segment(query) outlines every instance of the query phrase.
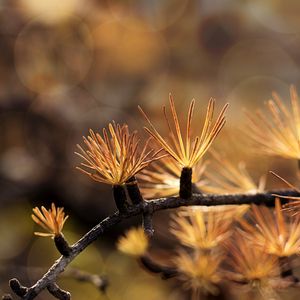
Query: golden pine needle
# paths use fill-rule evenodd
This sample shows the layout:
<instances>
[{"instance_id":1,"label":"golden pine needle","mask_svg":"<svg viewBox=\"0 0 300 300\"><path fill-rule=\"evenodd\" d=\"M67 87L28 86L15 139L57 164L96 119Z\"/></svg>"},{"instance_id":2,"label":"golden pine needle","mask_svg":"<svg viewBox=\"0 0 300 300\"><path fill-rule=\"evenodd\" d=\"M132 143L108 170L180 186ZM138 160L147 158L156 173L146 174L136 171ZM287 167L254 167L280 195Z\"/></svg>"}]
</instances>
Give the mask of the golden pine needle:
<instances>
[{"instance_id":1,"label":"golden pine needle","mask_svg":"<svg viewBox=\"0 0 300 300\"><path fill-rule=\"evenodd\" d=\"M37 206L33 209L33 213L31 216L34 222L41 226L44 230L48 231L46 233L44 232L34 232L35 235L46 237L54 237L61 234L63 227L65 223L69 216L65 216L64 209L65 208L59 207L56 208L54 203L51 204L51 209L47 210L43 205L40 210Z\"/></svg>"},{"instance_id":2,"label":"golden pine needle","mask_svg":"<svg viewBox=\"0 0 300 300\"><path fill-rule=\"evenodd\" d=\"M290 201L284 205L283 206L283 210L289 213L292 217L296 217L299 218L300 214L300 197L283 196L279 196L282 198L286 198Z\"/></svg>"},{"instance_id":3,"label":"golden pine needle","mask_svg":"<svg viewBox=\"0 0 300 300\"><path fill-rule=\"evenodd\" d=\"M144 232L143 228L139 227L141 228L133 228L128 231L127 232L124 237L122 237L118 240L117 245L118 250L128 255L135 256L141 256L145 254L147 250L149 245L149 241L148 238Z\"/></svg>"},{"instance_id":4,"label":"golden pine needle","mask_svg":"<svg viewBox=\"0 0 300 300\"><path fill-rule=\"evenodd\" d=\"M268 208L264 206L260 206L252 205L251 216L252 224L246 221L240 221L242 227L245 231L245 236L252 241L255 246L260 248L267 253L276 255L279 257L288 257L299 253L300 247L300 219L298 218L291 220L284 213L281 206L279 198L276 198L275 203L275 209L274 213Z\"/></svg>"},{"instance_id":5,"label":"golden pine needle","mask_svg":"<svg viewBox=\"0 0 300 300\"><path fill-rule=\"evenodd\" d=\"M263 192L265 188L266 181L266 177L264 176L261 177L258 184L255 183L248 172L245 165L242 161L237 165L235 165L228 159L223 155L211 150L211 152L213 159L211 165L215 167L213 171L206 170L205 173L207 180L201 188L202 192L217 194L237 194L246 193L253 194Z\"/></svg>"},{"instance_id":6,"label":"golden pine needle","mask_svg":"<svg viewBox=\"0 0 300 300\"><path fill-rule=\"evenodd\" d=\"M280 198L291 200L289 202L284 205L283 206L283 210L291 214L291 216L295 217L299 217L300 215L300 197L294 196L285 196L274 194L273 195ZM300 190L289 182L283 178L279 175L274 172L270 171L270 173L278 178L295 191L299 193L300 193Z\"/></svg>"},{"instance_id":7,"label":"golden pine needle","mask_svg":"<svg viewBox=\"0 0 300 300\"><path fill-rule=\"evenodd\" d=\"M228 272L228 279L244 283L245 281L251 285L256 285L259 281L259 285L265 285L269 280L280 276L280 271L278 262L278 258L274 255L271 255L263 251L263 248L258 248L248 239L240 233L236 233L233 239L225 246L229 254L229 261L228 261L231 271Z\"/></svg>"},{"instance_id":8,"label":"golden pine needle","mask_svg":"<svg viewBox=\"0 0 300 300\"><path fill-rule=\"evenodd\" d=\"M247 114L249 122L246 134L247 134L252 141L255 142L254 146L259 151L269 155L277 155L285 158L300 159L300 149L299 145L300 141L300 114L299 101L295 86L290 86L291 109L291 113L289 110L284 104L281 98L275 93L273 93L274 100L269 100L267 103L267 108L269 113L269 117L260 111L257 112L255 117L248 113Z\"/></svg>"},{"instance_id":9,"label":"golden pine needle","mask_svg":"<svg viewBox=\"0 0 300 300\"><path fill-rule=\"evenodd\" d=\"M158 162L153 163L149 169L144 169L138 176L139 179L141 179L140 186L142 192L144 196L148 199L160 197L164 197L175 196L179 194L180 178L181 173L181 169L179 165L170 157L166 157ZM202 180L202 176L207 166L208 162L200 162L193 168L192 179L192 183L201 186L205 183Z\"/></svg>"},{"instance_id":10,"label":"golden pine needle","mask_svg":"<svg viewBox=\"0 0 300 300\"><path fill-rule=\"evenodd\" d=\"M212 125L215 102L215 100L210 99L208 104L206 116L203 128L200 136L191 137L191 126L195 103L193 98L189 107L185 134L185 138L183 138L183 134L180 125L173 98L169 94L169 101L173 123L173 127L168 118L165 107L163 107L164 116L168 127L170 139L162 136L156 129L153 124L141 108L139 106L139 109L147 121L150 128L146 127L144 128L169 155L182 167L191 168L196 165L208 149L225 124L225 114L228 104L225 105L222 110L213 126Z\"/></svg>"},{"instance_id":11,"label":"golden pine needle","mask_svg":"<svg viewBox=\"0 0 300 300\"><path fill-rule=\"evenodd\" d=\"M76 167L82 172L92 178L93 180L108 184L117 185L123 184L129 179L148 166L152 162L161 158L159 154L162 151L147 150L150 138L145 144L141 151L138 151L139 142L136 132L130 133L127 125L121 125L114 123L108 125L108 132L104 127L103 132L103 138L101 135L90 130L90 134L87 138L83 137L85 143L87 147L86 151L79 145L77 145L81 153L75 153L83 159L82 167Z\"/></svg>"},{"instance_id":12,"label":"golden pine needle","mask_svg":"<svg viewBox=\"0 0 300 300\"><path fill-rule=\"evenodd\" d=\"M177 269L180 273L179 279L183 282L183 287L187 289L192 290L193 294L193 299L199 299L200 293L207 294L211 294L216 295L219 291L217 284L222 280L220 269L220 265L224 257L219 253L212 254L206 255L191 255L184 251L179 251L178 255L174 259L174 263Z\"/></svg>"},{"instance_id":13,"label":"golden pine needle","mask_svg":"<svg viewBox=\"0 0 300 300\"><path fill-rule=\"evenodd\" d=\"M270 173L282 181L288 186L294 190L295 191L299 193L300 193L300 190L289 182L282 177L278 174L272 171L270 171ZM282 197L280 196L279 196L277 197Z\"/></svg>"},{"instance_id":14,"label":"golden pine needle","mask_svg":"<svg viewBox=\"0 0 300 300\"><path fill-rule=\"evenodd\" d=\"M206 250L210 250L217 247L229 237L231 233L231 229L232 219L227 218L223 218L223 214L218 212L211 211L205 212L201 210L190 210L184 209L182 214L180 211L174 215L172 220L170 232L179 240L182 245L195 249Z\"/></svg>"}]
</instances>

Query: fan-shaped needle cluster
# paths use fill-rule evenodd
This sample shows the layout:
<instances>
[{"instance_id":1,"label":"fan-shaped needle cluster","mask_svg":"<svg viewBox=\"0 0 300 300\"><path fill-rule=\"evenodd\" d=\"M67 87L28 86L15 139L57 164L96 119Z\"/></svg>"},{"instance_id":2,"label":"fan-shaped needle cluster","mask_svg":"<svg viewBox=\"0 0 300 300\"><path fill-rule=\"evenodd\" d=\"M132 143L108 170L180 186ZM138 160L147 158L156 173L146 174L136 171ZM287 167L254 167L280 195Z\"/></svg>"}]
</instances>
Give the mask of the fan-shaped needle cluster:
<instances>
[{"instance_id":1,"label":"fan-shaped needle cluster","mask_svg":"<svg viewBox=\"0 0 300 300\"><path fill-rule=\"evenodd\" d=\"M265 252L260 248L254 247L251 241L238 232L234 237L235 242L228 243L227 248L229 254L229 258L228 262L231 267L231 271L229 271L227 275L231 280L244 283L248 281L251 285L263 282L266 284L269 279L278 278L280 275L280 270L277 257L269 254Z\"/></svg>"},{"instance_id":2,"label":"fan-shaped needle cluster","mask_svg":"<svg viewBox=\"0 0 300 300\"><path fill-rule=\"evenodd\" d=\"M47 236L54 237L60 235L62 231L63 227L65 223L69 216L65 216L64 209L63 207L58 207L56 208L54 203L52 203L51 208L52 209L47 210L43 205L40 210L37 206L33 209L32 220L48 232L44 233L46 232L36 232L33 234L40 236L49 237Z\"/></svg>"},{"instance_id":3,"label":"fan-shaped needle cluster","mask_svg":"<svg viewBox=\"0 0 300 300\"><path fill-rule=\"evenodd\" d=\"M142 180L140 184L141 190L147 199L158 197L162 197L175 196L179 194L180 180L181 172L181 168L171 157L167 157L157 162L154 162L149 169L145 169L139 174L138 178ZM203 161L199 161L193 169L192 178L192 183L196 186L202 186L204 183L203 174L207 166L207 162Z\"/></svg>"},{"instance_id":4,"label":"fan-shaped needle cluster","mask_svg":"<svg viewBox=\"0 0 300 300\"><path fill-rule=\"evenodd\" d=\"M274 213L266 207L262 206L260 207L252 205L251 223L245 221L241 221L242 228L246 231L245 236L252 241L255 246L262 249L265 253L273 254L280 257L288 257L299 253L300 249L300 218L294 218L290 221L287 215L285 215L278 198L276 198L275 205L275 211Z\"/></svg>"},{"instance_id":5,"label":"fan-shaped needle cluster","mask_svg":"<svg viewBox=\"0 0 300 300\"><path fill-rule=\"evenodd\" d=\"M269 100L267 104L267 108L269 112L269 116L258 110L255 117L251 113L246 113L249 120L249 125L246 133L254 143L253 146L259 151L269 155L277 155L285 158L300 159L300 111L298 95L294 86L291 86L290 92L292 112L287 108L281 98L275 93L273 93L274 100Z\"/></svg>"},{"instance_id":6,"label":"fan-shaped needle cluster","mask_svg":"<svg viewBox=\"0 0 300 300\"><path fill-rule=\"evenodd\" d=\"M140 152L138 148L140 141L138 140L136 132L130 133L127 125L112 124L110 123L108 127L108 132L104 127L103 132L103 137L98 133L94 133L94 131L90 130L90 136L86 137L83 137L87 150L83 149L79 144L78 147L81 153L77 153L84 161L78 169L89 176L96 181L113 185L120 185L124 183L137 173L149 165L152 161L162 158L158 155L160 151L148 150L149 139Z\"/></svg>"},{"instance_id":7,"label":"fan-shaped needle cluster","mask_svg":"<svg viewBox=\"0 0 300 300\"><path fill-rule=\"evenodd\" d=\"M144 116L148 123L149 127L145 127L146 130L155 140L181 167L190 168L196 165L208 149L223 127L225 123L225 114L228 104L225 105L219 115L215 123L213 125L213 119L215 103L215 100L210 99L208 104L206 116L203 128L200 136L198 135L192 138L191 126L195 103L192 99L188 112L187 122L185 134L181 130L180 124L172 96L170 95L169 99L173 123L173 127L167 115L165 106L163 110L168 129L169 137L162 136L157 130L153 124L141 108L139 107L140 110Z\"/></svg>"},{"instance_id":8,"label":"fan-shaped needle cluster","mask_svg":"<svg viewBox=\"0 0 300 300\"><path fill-rule=\"evenodd\" d=\"M142 227L139 228L133 228L126 232L125 236L121 237L118 241L117 246L118 250L126 254L133 256L141 256L145 254L149 245L148 237L146 235Z\"/></svg>"},{"instance_id":9,"label":"fan-shaped needle cluster","mask_svg":"<svg viewBox=\"0 0 300 300\"><path fill-rule=\"evenodd\" d=\"M230 236L230 226L232 223L232 219L227 218L223 218L221 213L212 211L206 212L199 210L190 210L184 209L183 211L173 216L173 221L171 224L171 233L175 235L177 239L182 243L180 244L196 249L212 249L216 247Z\"/></svg>"},{"instance_id":10,"label":"fan-shaped needle cluster","mask_svg":"<svg viewBox=\"0 0 300 300\"><path fill-rule=\"evenodd\" d=\"M218 294L219 291L217 285L222 279L219 267L224 258L221 254L203 255L198 255L192 256L184 251L180 251L174 260L174 263L180 273L179 279L183 281L183 287L193 290L193 299L200 299L201 292L205 294Z\"/></svg>"},{"instance_id":11,"label":"fan-shaped needle cluster","mask_svg":"<svg viewBox=\"0 0 300 300\"><path fill-rule=\"evenodd\" d=\"M202 187L198 187L205 193L222 194L256 193L264 191L266 181L266 177L264 176L261 177L258 184L255 183L253 179L247 171L245 163L241 162L236 165L232 163L229 159L219 153L215 151L210 151L212 155L212 164L210 164L210 168L206 170L205 175L207 179Z\"/></svg>"}]
</instances>

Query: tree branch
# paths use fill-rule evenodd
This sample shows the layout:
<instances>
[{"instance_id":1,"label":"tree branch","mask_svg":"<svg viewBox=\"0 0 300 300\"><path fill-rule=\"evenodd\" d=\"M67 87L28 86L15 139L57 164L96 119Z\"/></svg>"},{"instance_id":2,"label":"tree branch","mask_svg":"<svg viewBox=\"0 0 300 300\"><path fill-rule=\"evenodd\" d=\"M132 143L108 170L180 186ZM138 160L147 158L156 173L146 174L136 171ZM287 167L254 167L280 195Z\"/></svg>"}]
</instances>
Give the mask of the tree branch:
<instances>
[{"instance_id":1,"label":"tree branch","mask_svg":"<svg viewBox=\"0 0 300 300\"><path fill-rule=\"evenodd\" d=\"M184 206L202 205L203 206L230 205L234 204L236 205L256 203L257 204L264 204L268 206L274 206L274 196L271 194L276 194L286 196L300 196L296 191L290 190L275 190L264 193L252 194L224 195L216 195L194 194L190 199L184 199L177 197L162 198L149 201L145 201L139 204L130 206L123 213L116 212L99 223L87 233L77 242L72 246L69 255L60 257L50 268L41 279L36 282L33 286L29 287L26 294L21 298L24 300L29 300L33 299L43 290L48 287L53 285L58 277L76 256L80 254L84 249L98 238L106 231L123 220L137 215L146 214L152 215L154 213L161 210L172 209ZM283 203L288 200L283 199Z\"/></svg>"},{"instance_id":2,"label":"tree branch","mask_svg":"<svg viewBox=\"0 0 300 300\"><path fill-rule=\"evenodd\" d=\"M64 274L64 277L69 277L77 280L83 282L88 282L92 284L97 288L103 293L105 293L109 283L106 277L107 276L101 276L97 274L93 274L77 269L73 268L69 268Z\"/></svg>"},{"instance_id":3,"label":"tree branch","mask_svg":"<svg viewBox=\"0 0 300 300\"><path fill-rule=\"evenodd\" d=\"M69 292L62 290L56 283L52 283L48 285L47 288L49 292L50 293L56 298L60 300L70 300L71 298L71 294Z\"/></svg>"},{"instance_id":4,"label":"tree branch","mask_svg":"<svg viewBox=\"0 0 300 300\"><path fill-rule=\"evenodd\" d=\"M153 224L152 215L151 213L144 213L143 216L143 227L146 234L150 239L153 236L154 232Z\"/></svg>"},{"instance_id":5,"label":"tree branch","mask_svg":"<svg viewBox=\"0 0 300 300\"><path fill-rule=\"evenodd\" d=\"M161 278L164 279L168 279L173 277L177 275L178 273L176 269L168 266L164 266L159 264L149 257L147 256L143 256L140 258L140 262L145 269L152 273L156 273L161 274Z\"/></svg>"}]
</instances>

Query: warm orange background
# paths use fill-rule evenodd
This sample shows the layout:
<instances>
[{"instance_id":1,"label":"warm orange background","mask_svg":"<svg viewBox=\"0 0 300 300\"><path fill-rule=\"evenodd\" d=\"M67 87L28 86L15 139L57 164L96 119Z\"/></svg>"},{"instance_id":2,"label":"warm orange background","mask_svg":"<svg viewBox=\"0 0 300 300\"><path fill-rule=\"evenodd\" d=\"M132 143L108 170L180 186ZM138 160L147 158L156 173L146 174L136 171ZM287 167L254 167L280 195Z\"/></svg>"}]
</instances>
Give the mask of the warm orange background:
<instances>
[{"instance_id":1,"label":"warm orange background","mask_svg":"<svg viewBox=\"0 0 300 300\"><path fill-rule=\"evenodd\" d=\"M255 110L276 91L288 102L288 86L293 83L300 90L300 1L252 0L237 1L147 0L110 1L60 0L0 1L0 238L0 295L8 291L7 280L15 275L25 284L32 283L58 256L50 240L33 237L33 223L30 218L31 208L37 205L49 206L52 201L65 208L70 217L65 234L70 243L76 241L82 234L115 209L109 187L93 182L74 169L79 162L74 153L77 143L82 143L82 135L87 135L89 127L100 131L109 121L126 122L144 136L142 126L144 122L137 109L139 103L158 125L161 121L161 106L167 103L169 91L173 94L179 110L185 111L191 98L195 98L198 116L203 115L209 98L217 98L217 110L226 102L230 103L226 128L217 141L215 148L222 148L233 161L245 160L250 172L256 178L272 169L295 184L296 162L256 156L248 146L240 130L244 121L242 109ZM75 260L74 265L95 273L107 273L111 282L107 296L102 296L94 287L67 279L60 280L62 287L71 290L74 299L144 299L183 299L179 291L169 284L140 270L135 261L117 253L114 248L116 237L132 224L139 224L137 219L117 227ZM168 248L170 244L165 232L165 219L158 215L155 219L158 246ZM195 128L202 125L201 118L195 118ZM279 183L270 177L269 186ZM39 299L51 299L45 292ZM284 299L297 299L290 295L284 295Z\"/></svg>"}]
</instances>

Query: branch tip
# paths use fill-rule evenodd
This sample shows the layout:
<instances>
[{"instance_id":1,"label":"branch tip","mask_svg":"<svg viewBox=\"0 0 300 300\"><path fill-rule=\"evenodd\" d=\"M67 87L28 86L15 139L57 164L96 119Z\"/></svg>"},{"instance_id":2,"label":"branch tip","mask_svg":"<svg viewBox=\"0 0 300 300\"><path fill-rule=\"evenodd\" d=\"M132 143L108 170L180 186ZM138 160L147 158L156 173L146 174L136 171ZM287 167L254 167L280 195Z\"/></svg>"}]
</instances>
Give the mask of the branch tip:
<instances>
[{"instance_id":1,"label":"branch tip","mask_svg":"<svg viewBox=\"0 0 300 300\"><path fill-rule=\"evenodd\" d=\"M60 234L55 236L54 239L55 245L58 251L64 256L68 257L70 254L72 250L68 243L64 237L62 233Z\"/></svg>"},{"instance_id":2,"label":"branch tip","mask_svg":"<svg viewBox=\"0 0 300 300\"><path fill-rule=\"evenodd\" d=\"M105 293L107 288L109 284L109 282L106 276L104 275L93 274L77 269L72 268L70 269L64 273L66 275L65 276L73 278L81 282L88 282L92 284L103 293Z\"/></svg>"},{"instance_id":3,"label":"branch tip","mask_svg":"<svg viewBox=\"0 0 300 300\"><path fill-rule=\"evenodd\" d=\"M102 279L101 284L100 283L98 287L101 292L105 294L109 285L109 280L105 277L100 278Z\"/></svg>"},{"instance_id":4,"label":"branch tip","mask_svg":"<svg viewBox=\"0 0 300 300\"><path fill-rule=\"evenodd\" d=\"M137 205L138 204L144 201L143 197L142 196L140 190L138 186L138 183L135 176L133 176L126 182L126 186L129 197L133 204Z\"/></svg>"},{"instance_id":5,"label":"branch tip","mask_svg":"<svg viewBox=\"0 0 300 300\"><path fill-rule=\"evenodd\" d=\"M14 278L9 281L9 285L12 290L16 295L20 297L24 297L27 293L28 292L28 288L24 286L21 285L18 279Z\"/></svg>"},{"instance_id":6,"label":"branch tip","mask_svg":"<svg viewBox=\"0 0 300 300\"><path fill-rule=\"evenodd\" d=\"M123 214L127 212L128 210L128 204L126 200L126 193L123 185L113 185L113 194L116 205L120 213Z\"/></svg>"},{"instance_id":7,"label":"branch tip","mask_svg":"<svg viewBox=\"0 0 300 300\"><path fill-rule=\"evenodd\" d=\"M153 236L154 232L152 217L152 214L148 213L144 213L143 216L143 226L145 234L150 238Z\"/></svg>"},{"instance_id":8,"label":"branch tip","mask_svg":"<svg viewBox=\"0 0 300 300\"><path fill-rule=\"evenodd\" d=\"M185 168L182 168L180 179L180 189L179 194L180 198L184 199L188 199L192 197L192 169L187 167L183 167Z\"/></svg>"},{"instance_id":9,"label":"branch tip","mask_svg":"<svg viewBox=\"0 0 300 300\"><path fill-rule=\"evenodd\" d=\"M71 298L71 294L69 292L62 290L56 283L52 283L48 285L47 288L49 292L50 293L56 298L60 300L70 300Z\"/></svg>"}]
</instances>

